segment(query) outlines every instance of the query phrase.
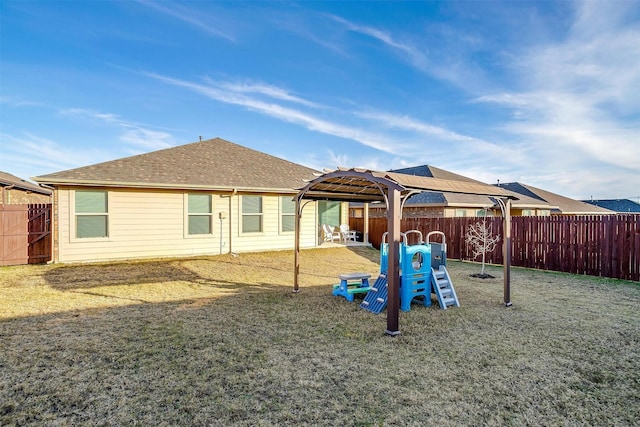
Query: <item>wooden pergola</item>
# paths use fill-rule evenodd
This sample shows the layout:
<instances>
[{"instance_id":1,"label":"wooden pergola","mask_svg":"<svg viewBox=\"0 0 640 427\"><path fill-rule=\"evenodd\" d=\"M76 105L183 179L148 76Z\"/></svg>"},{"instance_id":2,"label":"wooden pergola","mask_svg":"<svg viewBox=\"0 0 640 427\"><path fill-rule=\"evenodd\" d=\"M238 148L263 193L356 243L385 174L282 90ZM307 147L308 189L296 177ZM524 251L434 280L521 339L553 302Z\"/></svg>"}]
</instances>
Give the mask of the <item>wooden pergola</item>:
<instances>
[{"instance_id":1,"label":"wooden pergola","mask_svg":"<svg viewBox=\"0 0 640 427\"><path fill-rule=\"evenodd\" d=\"M300 190L296 197L294 277L294 292L299 292L300 226L300 219L304 206L310 201L322 200L362 202L367 203L376 202L385 203L387 210L388 236L388 287L387 328L385 333L393 336L399 334L399 297L400 275L399 262L400 224L404 204L410 196L426 191L483 195L493 197L501 208L503 214L504 282L504 305L510 306L511 221L510 214L511 199L518 199L502 188L480 183L448 180L389 172L384 172L353 168L351 169L340 168L337 170L325 173L310 181Z\"/></svg>"}]
</instances>

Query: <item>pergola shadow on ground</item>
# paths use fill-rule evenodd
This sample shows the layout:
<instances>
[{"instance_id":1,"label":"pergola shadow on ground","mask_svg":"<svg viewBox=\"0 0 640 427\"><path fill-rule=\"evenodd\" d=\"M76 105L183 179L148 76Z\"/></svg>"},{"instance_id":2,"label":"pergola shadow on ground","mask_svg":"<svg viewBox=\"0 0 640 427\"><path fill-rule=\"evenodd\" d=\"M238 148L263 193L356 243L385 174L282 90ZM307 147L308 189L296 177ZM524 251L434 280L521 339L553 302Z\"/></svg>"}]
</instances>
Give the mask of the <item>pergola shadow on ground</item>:
<instances>
[{"instance_id":1,"label":"pergola shadow on ground","mask_svg":"<svg viewBox=\"0 0 640 427\"><path fill-rule=\"evenodd\" d=\"M300 220L304 206L311 201L323 200L372 203L376 202L385 204L387 210L388 234L388 296L386 333L393 336L399 334L399 316L400 300L399 296L400 278L399 257L402 211L405 202L412 195L427 191L491 196L500 207L503 215L504 239L504 305L510 306L511 217L510 213L511 199L518 199L502 188L486 184L448 180L389 172L384 172L353 168L340 168L337 170L325 173L312 180L300 190L296 197L294 276L294 292L299 292L300 226Z\"/></svg>"}]
</instances>

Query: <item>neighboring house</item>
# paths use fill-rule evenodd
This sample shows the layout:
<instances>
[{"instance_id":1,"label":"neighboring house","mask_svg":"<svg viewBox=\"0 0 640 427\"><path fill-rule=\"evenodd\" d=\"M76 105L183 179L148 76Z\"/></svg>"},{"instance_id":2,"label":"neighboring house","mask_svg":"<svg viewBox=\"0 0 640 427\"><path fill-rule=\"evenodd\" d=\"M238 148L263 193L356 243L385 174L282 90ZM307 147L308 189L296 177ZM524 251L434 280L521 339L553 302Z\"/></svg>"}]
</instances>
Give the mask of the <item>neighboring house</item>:
<instances>
[{"instance_id":1,"label":"neighboring house","mask_svg":"<svg viewBox=\"0 0 640 427\"><path fill-rule=\"evenodd\" d=\"M0 193L1 191L0 203L4 205L51 203L51 197L52 191L41 187L35 184L8 173L0 171Z\"/></svg>"},{"instance_id":2,"label":"neighboring house","mask_svg":"<svg viewBox=\"0 0 640 427\"><path fill-rule=\"evenodd\" d=\"M501 216L501 210L490 197L476 195L433 192L423 192L410 197L405 204L403 210L403 217L407 218L414 217L473 217L486 215L493 216ZM515 195L519 200L512 200L511 214L515 216L526 215L549 215L554 206L538 199L519 195ZM457 181L479 183L486 184L479 181L429 165L422 165L413 167L392 170L392 172ZM371 204L369 212L369 217L380 217L386 214L385 208ZM351 204L351 217L362 217L361 205Z\"/></svg>"},{"instance_id":3,"label":"neighboring house","mask_svg":"<svg viewBox=\"0 0 640 427\"><path fill-rule=\"evenodd\" d=\"M543 201L555 206L550 213L553 215L603 215L616 213L611 210L592 205L531 186L515 182L513 183L501 183L496 185L522 195Z\"/></svg>"},{"instance_id":4,"label":"neighboring house","mask_svg":"<svg viewBox=\"0 0 640 427\"><path fill-rule=\"evenodd\" d=\"M315 170L217 138L32 178L37 182L54 187L53 262L75 262L139 258L208 255L234 252L289 249L294 247L295 204L292 199L304 184L303 179L313 179ZM316 203L308 203L304 209L301 221L301 247L312 247L318 244L317 216L322 215Z\"/></svg>"},{"instance_id":5,"label":"neighboring house","mask_svg":"<svg viewBox=\"0 0 640 427\"><path fill-rule=\"evenodd\" d=\"M640 204L628 199L603 199L599 200L584 200L583 202L609 210L618 213L640 213Z\"/></svg>"}]
</instances>

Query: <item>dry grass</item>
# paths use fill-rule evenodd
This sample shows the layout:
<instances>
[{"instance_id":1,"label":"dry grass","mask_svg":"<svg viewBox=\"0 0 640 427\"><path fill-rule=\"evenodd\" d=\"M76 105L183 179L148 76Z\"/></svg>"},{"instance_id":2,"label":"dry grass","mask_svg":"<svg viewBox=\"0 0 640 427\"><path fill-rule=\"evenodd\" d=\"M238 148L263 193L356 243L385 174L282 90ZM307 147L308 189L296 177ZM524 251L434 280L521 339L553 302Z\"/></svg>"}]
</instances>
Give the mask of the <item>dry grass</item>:
<instances>
[{"instance_id":1,"label":"dry grass","mask_svg":"<svg viewBox=\"0 0 640 427\"><path fill-rule=\"evenodd\" d=\"M502 273L500 268L488 268L497 279L483 280L469 277L480 266L450 261L449 267L462 307L445 310L417 305L399 319L402 335L392 338L383 334L387 321L331 295L331 287L340 271L376 271L377 252L369 249L304 250L301 262L301 294L292 294L292 253L286 252L158 261L68 266L30 266L0 268L0 425L455 425L637 425L640 415L640 286L635 283L518 269L512 271L513 308L502 307Z\"/></svg>"}]
</instances>

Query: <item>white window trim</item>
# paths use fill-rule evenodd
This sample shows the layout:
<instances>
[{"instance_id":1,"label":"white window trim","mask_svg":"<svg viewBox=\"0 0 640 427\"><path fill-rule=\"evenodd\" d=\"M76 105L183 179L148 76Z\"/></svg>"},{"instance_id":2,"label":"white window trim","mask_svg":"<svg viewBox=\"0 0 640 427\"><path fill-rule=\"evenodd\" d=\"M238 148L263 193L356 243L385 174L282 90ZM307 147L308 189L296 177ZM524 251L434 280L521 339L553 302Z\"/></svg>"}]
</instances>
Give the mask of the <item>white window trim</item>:
<instances>
[{"instance_id":1,"label":"white window trim","mask_svg":"<svg viewBox=\"0 0 640 427\"><path fill-rule=\"evenodd\" d=\"M248 194L246 195L241 195L238 199L238 210L240 219L238 224L239 230L239 235L260 235L264 234L265 226L264 216L265 202L265 196L259 195ZM243 197L261 197L261 209L262 209L260 213L249 213L245 215L258 215L260 216L261 231L257 231L245 232L243 230L244 215L243 208Z\"/></svg>"},{"instance_id":2,"label":"white window trim","mask_svg":"<svg viewBox=\"0 0 640 427\"><path fill-rule=\"evenodd\" d=\"M214 199L212 194L206 193L210 198L211 202L210 225L211 233L207 234L189 234L189 194L199 194L195 192L190 193L184 193L183 198L183 213L184 211L183 235L185 239L209 239L214 237L215 228L214 225ZM207 214L200 213L196 215L202 216Z\"/></svg>"},{"instance_id":3,"label":"white window trim","mask_svg":"<svg viewBox=\"0 0 640 427\"><path fill-rule=\"evenodd\" d=\"M107 190L93 189L75 189L73 190L69 190L69 210L70 214L69 219L69 242L78 243L84 242L88 243L93 242L107 242L112 240L111 213L112 193ZM107 216L107 237L84 237L86 238L77 237L77 223L76 219L77 217L75 207L75 199L76 191L90 191L103 192L107 194L107 213L94 214L97 216ZM84 213L81 215L93 215Z\"/></svg>"}]
</instances>

